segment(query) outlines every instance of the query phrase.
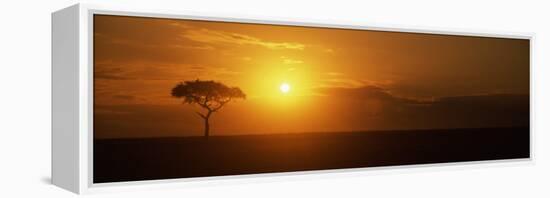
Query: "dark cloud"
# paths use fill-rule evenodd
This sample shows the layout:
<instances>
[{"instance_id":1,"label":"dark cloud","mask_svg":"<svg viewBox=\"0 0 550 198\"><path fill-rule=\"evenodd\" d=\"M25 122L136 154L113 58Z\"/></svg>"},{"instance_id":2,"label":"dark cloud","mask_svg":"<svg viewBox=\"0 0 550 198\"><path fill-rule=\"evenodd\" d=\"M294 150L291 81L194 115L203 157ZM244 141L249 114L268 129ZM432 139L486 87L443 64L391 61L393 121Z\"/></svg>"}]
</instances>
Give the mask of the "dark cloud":
<instances>
[{"instance_id":1,"label":"dark cloud","mask_svg":"<svg viewBox=\"0 0 550 198\"><path fill-rule=\"evenodd\" d=\"M193 64L202 63L203 58L210 54L220 56L220 51L214 50L213 46L180 37L182 33L188 30L181 25L174 25L174 20L156 19L143 20L142 18L130 17L100 16L95 16L96 21L94 28L94 57L96 61L103 61L110 60L116 62L137 62L141 61L158 63L181 64Z\"/></svg>"},{"instance_id":2,"label":"dark cloud","mask_svg":"<svg viewBox=\"0 0 550 198\"><path fill-rule=\"evenodd\" d=\"M427 104L427 101L418 99L414 99L402 97L395 96L391 94L389 90L376 86L369 85L357 88L343 88L339 87L333 88L322 88L317 91L322 94L327 96L339 98L345 100L350 100L369 101L376 100L381 102L394 104L399 105L425 104Z\"/></svg>"},{"instance_id":3,"label":"dark cloud","mask_svg":"<svg viewBox=\"0 0 550 198\"><path fill-rule=\"evenodd\" d=\"M529 126L529 94L493 94L462 96L444 97L426 100L426 99L405 98L392 95L388 90L374 86L367 86L358 88L328 88L321 91L331 98L326 100L328 104L332 108L339 108L336 114L343 115L348 115L348 120L354 120L356 123L349 123L358 127L364 123L368 122L369 128L382 129L404 129L427 128L464 128L510 126Z\"/></svg>"},{"instance_id":4,"label":"dark cloud","mask_svg":"<svg viewBox=\"0 0 550 198\"><path fill-rule=\"evenodd\" d=\"M491 126L529 126L529 114L530 106L529 95L525 94L488 94L486 95L465 96L447 97L441 98L431 104L423 109L418 109L416 113L420 115L424 115L427 123L430 119L440 125L445 126L451 126L460 127L461 125L466 126L482 127Z\"/></svg>"},{"instance_id":5,"label":"dark cloud","mask_svg":"<svg viewBox=\"0 0 550 198\"><path fill-rule=\"evenodd\" d=\"M302 50L306 47L304 44L293 42L278 42L266 41L259 38L248 35L228 32L203 28L199 29L193 29L184 31L182 34L183 37L193 41L217 45L222 44L245 45L260 46L269 49L279 49Z\"/></svg>"},{"instance_id":6,"label":"dark cloud","mask_svg":"<svg viewBox=\"0 0 550 198\"><path fill-rule=\"evenodd\" d=\"M94 72L94 79L98 79L115 80L124 80L128 78L123 74L123 73L122 69L118 68L104 68L100 69L96 69Z\"/></svg>"}]
</instances>

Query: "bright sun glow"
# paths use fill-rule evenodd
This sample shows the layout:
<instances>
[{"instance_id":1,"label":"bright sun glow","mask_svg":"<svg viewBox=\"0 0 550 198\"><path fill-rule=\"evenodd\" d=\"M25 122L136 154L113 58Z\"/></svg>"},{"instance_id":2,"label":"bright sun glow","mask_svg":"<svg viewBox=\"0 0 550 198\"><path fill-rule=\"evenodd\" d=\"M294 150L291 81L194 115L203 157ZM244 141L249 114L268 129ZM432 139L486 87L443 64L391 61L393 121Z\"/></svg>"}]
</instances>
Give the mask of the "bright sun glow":
<instances>
[{"instance_id":1,"label":"bright sun glow","mask_svg":"<svg viewBox=\"0 0 550 198\"><path fill-rule=\"evenodd\" d=\"M279 88L281 89L279 90L283 93L287 93L289 92L291 88L289 84L287 83L282 83Z\"/></svg>"}]
</instances>

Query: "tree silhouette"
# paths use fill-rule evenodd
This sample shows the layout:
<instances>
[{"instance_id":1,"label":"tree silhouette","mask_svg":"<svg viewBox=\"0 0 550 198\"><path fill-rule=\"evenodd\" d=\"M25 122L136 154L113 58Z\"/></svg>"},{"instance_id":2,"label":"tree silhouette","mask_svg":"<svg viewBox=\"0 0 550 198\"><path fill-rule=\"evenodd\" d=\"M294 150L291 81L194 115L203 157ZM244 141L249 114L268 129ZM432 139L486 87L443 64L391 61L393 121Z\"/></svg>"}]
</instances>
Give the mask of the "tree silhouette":
<instances>
[{"instance_id":1,"label":"tree silhouette","mask_svg":"<svg viewBox=\"0 0 550 198\"><path fill-rule=\"evenodd\" d=\"M240 98L245 99L246 95L237 87L229 87L221 83L213 81L202 81L198 79L194 81L185 81L178 84L172 89L171 96L178 98L183 98L185 103L192 104L196 104L205 109L207 113L196 112L200 117L204 119L204 129L205 137L208 138L210 129L209 122L209 117L220 109L231 100Z\"/></svg>"}]
</instances>

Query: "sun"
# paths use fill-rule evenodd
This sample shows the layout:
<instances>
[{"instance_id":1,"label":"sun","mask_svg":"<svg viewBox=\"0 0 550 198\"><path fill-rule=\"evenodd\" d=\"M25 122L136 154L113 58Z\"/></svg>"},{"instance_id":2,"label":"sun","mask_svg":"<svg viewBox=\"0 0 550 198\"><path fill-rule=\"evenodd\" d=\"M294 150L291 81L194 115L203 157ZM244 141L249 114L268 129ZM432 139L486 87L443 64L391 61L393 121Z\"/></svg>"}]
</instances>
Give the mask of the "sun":
<instances>
[{"instance_id":1,"label":"sun","mask_svg":"<svg viewBox=\"0 0 550 198\"><path fill-rule=\"evenodd\" d=\"M279 88L282 93L286 93L290 92L291 88L289 84L287 83L282 83Z\"/></svg>"}]
</instances>

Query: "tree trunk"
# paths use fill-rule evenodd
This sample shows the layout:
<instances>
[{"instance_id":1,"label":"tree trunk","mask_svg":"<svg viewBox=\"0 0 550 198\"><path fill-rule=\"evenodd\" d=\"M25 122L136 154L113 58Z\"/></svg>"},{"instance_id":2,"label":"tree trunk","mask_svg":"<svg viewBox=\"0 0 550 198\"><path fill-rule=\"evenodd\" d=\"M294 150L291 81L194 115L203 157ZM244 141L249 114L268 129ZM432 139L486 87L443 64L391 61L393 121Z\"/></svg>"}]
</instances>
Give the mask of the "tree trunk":
<instances>
[{"instance_id":1,"label":"tree trunk","mask_svg":"<svg viewBox=\"0 0 550 198\"><path fill-rule=\"evenodd\" d=\"M212 111L209 111L205 117L204 116L204 121L205 127L204 125L205 138L208 139L209 137L210 128L209 123L209 119L212 113Z\"/></svg>"},{"instance_id":2,"label":"tree trunk","mask_svg":"<svg viewBox=\"0 0 550 198\"><path fill-rule=\"evenodd\" d=\"M209 135L209 117L208 117L204 119L205 123L204 131L206 133L204 134L206 139L208 139Z\"/></svg>"}]
</instances>

